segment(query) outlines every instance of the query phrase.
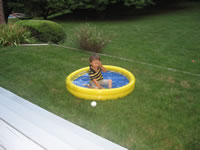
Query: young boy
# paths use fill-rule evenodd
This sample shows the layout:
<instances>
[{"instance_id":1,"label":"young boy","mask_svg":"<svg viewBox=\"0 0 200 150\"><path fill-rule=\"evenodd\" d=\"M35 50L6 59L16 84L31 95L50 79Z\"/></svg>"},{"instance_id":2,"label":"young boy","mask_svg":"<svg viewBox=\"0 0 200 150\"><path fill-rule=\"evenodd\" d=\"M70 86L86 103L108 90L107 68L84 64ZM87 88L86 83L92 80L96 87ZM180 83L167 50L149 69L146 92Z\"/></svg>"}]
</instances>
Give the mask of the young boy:
<instances>
[{"instance_id":1,"label":"young boy","mask_svg":"<svg viewBox=\"0 0 200 150\"><path fill-rule=\"evenodd\" d=\"M104 80L102 75L101 71L105 72L107 71L103 66L100 60L100 57L97 55L92 55L92 57L91 55L89 59L90 65L89 75L90 77L90 86L93 88L103 89L104 88L103 85L108 85L108 88L112 88L112 80L108 79L110 80Z\"/></svg>"}]
</instances>

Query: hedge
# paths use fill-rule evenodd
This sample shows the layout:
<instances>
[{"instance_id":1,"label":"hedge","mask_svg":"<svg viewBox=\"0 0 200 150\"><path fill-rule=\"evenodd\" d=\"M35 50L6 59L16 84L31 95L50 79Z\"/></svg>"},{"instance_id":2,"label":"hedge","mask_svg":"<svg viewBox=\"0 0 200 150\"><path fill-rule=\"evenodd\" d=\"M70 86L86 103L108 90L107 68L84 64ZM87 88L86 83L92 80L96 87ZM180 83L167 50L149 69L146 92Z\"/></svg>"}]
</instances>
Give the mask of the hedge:
<instances>
[{"instance_id":1,"label":"hedge","mask_svg":"<svg viewBox=\"0 0 200 150\"><path fill-rule=\"evenodd\" d=\"M58 24L54 22L45 20L21 20L23 21L18 21L17 24L21 25L28 28L31 31L32 35L33 36L43 42L52 42L54 43L63 42L66 37L66 35L61 26Z\"/></svg>"}]
</instances>

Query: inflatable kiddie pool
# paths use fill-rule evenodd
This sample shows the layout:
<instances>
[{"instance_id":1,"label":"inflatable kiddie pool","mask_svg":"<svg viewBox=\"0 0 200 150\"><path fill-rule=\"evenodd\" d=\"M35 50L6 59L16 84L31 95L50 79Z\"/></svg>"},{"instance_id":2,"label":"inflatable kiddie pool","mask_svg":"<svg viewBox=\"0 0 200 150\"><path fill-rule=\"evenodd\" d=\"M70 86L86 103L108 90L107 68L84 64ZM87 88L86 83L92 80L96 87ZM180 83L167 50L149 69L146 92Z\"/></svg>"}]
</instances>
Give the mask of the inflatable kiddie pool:
<instances>
[{"instance_id":1,"label":"inflatable kiddie pool","mask_svg":"<svg viewBox=\"0 0 200 150\"><path fill-rule=\"evenodd\" d=\"M88 70L89 72L89 67L82 68L73 72L68 76L66 78L66 87L71 94L79 98L87 100L112 100L116 99L121 98L129 94L134 90L135 86L135 82L136 80L133 74L127 70L119 67L107 65L104 65L105 68L110 72L115 72L122 75L126 78L127 78L128 83L120 87L114 87L110 89L104 88L106 89L98 89L90 88L75 84L74 81L82 76L85 76L88 80L89 81Z\"/></svg>"}]
</instances>

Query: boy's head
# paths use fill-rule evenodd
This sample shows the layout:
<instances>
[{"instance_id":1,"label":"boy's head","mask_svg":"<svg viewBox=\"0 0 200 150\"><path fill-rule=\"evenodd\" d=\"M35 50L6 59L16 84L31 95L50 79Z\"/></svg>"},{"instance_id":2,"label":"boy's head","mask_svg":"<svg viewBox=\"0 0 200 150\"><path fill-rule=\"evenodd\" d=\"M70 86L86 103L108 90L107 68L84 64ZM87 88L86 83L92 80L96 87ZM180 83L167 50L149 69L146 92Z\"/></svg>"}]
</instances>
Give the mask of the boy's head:
<instances>
[{"instance_id":1,"label":"boy's head","mask_svg":"<svg viewBox=\"0 0 200 150\"><path fill-rule=\"evenodd\" d=\"M89 60L91 64L92 62L92 61L96 60L100 61L100 57L97 55L93 55L91 56L90 56Z\"/></svg>"},{"instance_id":2,"label":"boy's head","mask_svg":"<svg viewBox=\"0 0 200 150\"><path fill-rule=\"evenodd\" d=\"M100 57L97 55L93 55L92 56L91 55L89 59L90 65L94 68L98 68L99 66Z\"/></svg>"}]
</instances>

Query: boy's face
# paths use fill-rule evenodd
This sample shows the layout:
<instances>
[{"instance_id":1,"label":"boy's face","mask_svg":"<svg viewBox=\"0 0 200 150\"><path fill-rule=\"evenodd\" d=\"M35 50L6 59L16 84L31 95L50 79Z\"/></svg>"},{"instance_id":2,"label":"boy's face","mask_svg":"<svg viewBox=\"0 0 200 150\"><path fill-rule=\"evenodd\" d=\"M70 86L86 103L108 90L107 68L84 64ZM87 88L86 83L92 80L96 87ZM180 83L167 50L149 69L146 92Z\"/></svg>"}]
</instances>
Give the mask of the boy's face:
<instances>
[{"instance_id":1,"label":"boy's face","mask_svg":"<svg viewBox=\"0 0 200 150\"><path fill-rule=\"evenodd\" d=\"M99 67L99 60L92 60L94 61L90 62L90 64L93 68L98 69Z\"/></svg>"}]
</instances>

